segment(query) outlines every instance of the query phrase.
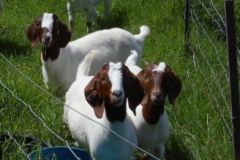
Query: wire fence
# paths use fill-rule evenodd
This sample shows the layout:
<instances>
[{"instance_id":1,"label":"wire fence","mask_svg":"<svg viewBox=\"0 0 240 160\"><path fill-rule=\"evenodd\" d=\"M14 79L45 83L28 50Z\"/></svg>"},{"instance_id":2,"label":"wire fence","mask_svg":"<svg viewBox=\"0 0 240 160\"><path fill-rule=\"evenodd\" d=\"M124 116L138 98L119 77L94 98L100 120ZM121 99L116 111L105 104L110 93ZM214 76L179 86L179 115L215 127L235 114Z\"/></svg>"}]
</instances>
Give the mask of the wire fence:
<instances>
[{"instance_id":1,"label":"wire fence","mask_svg":"<svg viewBox=\"0 0 240 160\"><path fill-rule=\"evenodd\" d=\"M225 106L229 106L229 100L227 100L223 90L219 81L220 81L217 76L210 63L203 52L202 51L200 38L198 33L203 32L209 40L209 41L212 45L216 51L215 52L220 65L221 65L222 71L225 73L222 75L226 75L226 81L229 82L227 75L226 67L224 67L221 61L218 56L219 52L217 48L209 37L207 33L201 24L194 10L192 12L193 18L194 16L193 21L194 25L198 26L200 27L196 27L197 32L196 30L197 35L196 37L198 41L197 48L198 52L199 51L200 55L199 54L195 52L195 51L191 46L190 48L193 53L196 60L197 61L199 56L201 56L203 57L212 74L218 88L222 96L223 101L224 99ZM228 130L231 135L231 126L227 123L225 115L222 110L222 108L218 101L218 99L215 95L213 89L212 91L212 86L208 81L208 75L207 77L201 69L200 70L201 74L205 77L206 83L208 86L210 92L214 99L216 103L216 105L220 113L224 123ZM227 107L230 116L231 110L230 112L230 107Z\"/></svg>"},{"instance_id":2,"label":"wire fence","mask_svg":"<svg viewBox=\"0 0 240 160\"><path fill-rule=\"evenodd\" d=\"M210 94L209 95L214 99L216 108L221 118L223 124L227 131L232 135L231 123L229 123L231 113L228 96L226 96L227 88L223 88L221 84L229 83L229 79L228 74L226 63L226 54L224 57L221 49L219 49L219 45L215 44L215 40L209 35L209 29L206 25L206 21L211 23L213 28L210 28L213 32L217 32L216 33L217 38L223 39L226 37L225 32L225 26L226 26L224 18L224 6L219 7L211 0L207 2L200 0L193 1L187 1L191 3L186 3L185 12L185 24L186 28L185 35L185 45L188 49L193 55L193 60L196 66L199 65L205 65L211 72L212 76L205 75L205 71L199 67L199 71L204 78L207 85L207 90ZM56 138L61 142L69 147L70 151L71 150L69 142L64 138L58 134L58 131L52 129L51 123L45 120L44 115L35 111L34 107L30 105L30 103L18 96L18 91L12 89L0 79L0 83L1 87L5 90L7 95L11 95L16 101L24 105L41 125L48 130L49 134ZM63 106L64 102L40 86L29 77L24 74L18 66L17 66L2 54L0 54L2 60L8 65L12 67L14 71L18 73L20 76L25 78L28 83L34 86L40 90L52 99L59 103ZM216 60L215 64L219 65L218 69L222 71L221 77L213 68L211 63L208 59L203 48L204 48L204 44L202 41L202 37L206 38L211 47L211 52L215 54ZM5 133L11 137L20 150L22 155L27 158L27 154L24 150L22 146L14 137L14 133L15 129L14 126L2 124L0 120L0 127ZM104 126L102 126L110 131L114 134L128 143L132 144L108 128ZM146 151L136 146L134 146L143 152L151 156L156 159L158 159ZM220 93L220 97L216 96L216 91ZM240 49L237 48L238 55L240 55ZM238 66L240 66L240 60L238 60ZM202 17L202 15L206 15L206 17ZM22 107L22 113L24 110ZM25 123L20 121L19 123ZM79 113L87 118L86 116ZM24 134L24 131L21 132ZM74 157L78 158L77 156Z\"/></svg>"},{"instance_id":3,"label":"wire fence","mask_svg":"<svg viewBox=\"0 0 240 160\"><path fill-rule=\"evenodd\" d=\"M14 91L13 91L8 87L0 80L0 85L5 89L16 99L23 104L28 107L31 112L37 119L37 120L41 122L45 128L47 128L48 131L57 138L64 142L74 155L78 160L80 158L76 156L70 147L67 140L64 139L55 133L38 114L34 112L33 108L27 103L17 96L15 95ZM72 106L67 106L68 108L73 110L82 116L96 123L104 128L108 130L115 135L127 143L128 143L144 153L150 156L155 159L159 159L147 151L137 146L126 139L111 129L94 120L78 111L77 111L70 107ZM50 93L50 92L43 88L33 81L27 76L23 73L13 64L2 54L0 52L0 56L11 66L20 74L29 81L36 87L38 88L54 99L63 105L64 105L64 102L60 100L55 96ZM25 155L28 155L21 149L20 145L21 146L15 139L13 139L9 132L7 132L17 145L18 145ZM2 126L1 122L0 125L1 126L3 127L3 130L8 131Z\"/></svg>"},{"instance_id":4,"label":"wire fence","mask_svg":"<svg viewBox=\"0 0 240 160\"><path fill-rule=\"evenodd\" d=\"M229 96L226 96L226 90L222 89L222 81L229 85L231 89L234 87L236 92L234 94L230 89L231 98L233 94L239 95L238 87L237 83L233 84L236 86L232 86L231 82L233 82L233 79L230 83L231 78L235 78L234 82L238 82L239 80L237 75L229 77L229 71L231 75L231 70L228 71L228 67L226 67L226 63L228 63L229 68L233 68L230 59L231 54L236 54L237 54L239 58L240 53L239 46L236 44L230 44L232 49L235 49L231 46L236 46L236 53L224 53L225 57L229 56L229 62L223 61L221 57L222 57L222 51L215 45L216 41L211 38L207 30L211 29L210 30L216 33L217 38L219 38L225 41L237 43L233 41L228 41L226 33L227 31L227 27L225 21L224 15L230 11L226 7L229 3L233 4L234 1L229 2L225 1L225 6L217 7L212 0L209 0L209 2L203 1L202 0L194 1L186 0L185 23L185 43L188 43L189 50L193 53L194 57L197 62L200 57L204 59L204 64L208 66L212 74L215 81L214 82L218 88L217 90L221 93L221 97L224 101L222 106L219 102L220 97L216 97L216 90L213 90L213 83L209 83L208 77L200 67L200 72L204 77L206 83L214 99L223 123L226 128L231 136L233 141L233 145L235 152L235 159L239 159L239 144L239 132L236 125L232 122L234 128L233 130L230 121L234 119L231 109L234 110L234 109L230 107L235 107L235 111L239 111L239 102L234 104L230 104L230 100ZM219 73L213 70L212 65L206 57L204 53L203 44L201 38L202 35L209 40L208 41L212 46L215 51L216 58L218 63L221 67L219 68L223 73L225 75L224 79L220 79L218 74ZM234 69L238 75L237 70L239 70L240 62L238 57L236 60L234 55L234 59L237 63L236 69ZM195 30L191 36L189 32L192 26ZM196 44L192 46L189 44L192 39ZM236 28L237 32L236 37L239 36L239 28ZM228 115L223 111L226 109L228 110ZM210 27L206 23L206 22L211 24ZM239 97L234 96L236 100ZM239 112L234 114L238 116ZM234 25L233 21L230 25ZM225 14L223 13L225 8ZM208 15L205 17L202 15ZM234 17L234 15L230 15L233 17ZM198 14L201 13L201 16ZM190 16L191 18L191 23L190 20ZM231 35L231 37L235 35ZM234 50L231 51L234 52Z\"/></svg>"},{"instance_id":5,"label":"wire fence","mask_svg":"<svg viewBox=\"0 0 240 160\"><path fill-rule=\"evenodd\" d=\"M213 23L214 28L210 28L216 32L216 36L220 34L221 36L225 37L225 22L223 17L224 13L223 6L221 14L217 8L212 0L209 0L209 2L201 1L202 0L194 1L186 0L186 2L190 3L188 7L189 11L185 11L185 19L187 20L185 28L186 29L185 34L188 34L185 39L185 43L190 43L194 42L194 45L190 45L189 49L190 49L194 56L194 63L203 63L198 61L200 59L204 59L204 65L208 66L208 67L212 74L212 77L215 81L210 80L208 75L205 75L204 71L199 67L200 72L203 76L210 92L212 93L211 95L215 101L217 108L225 126L230 134L232 135L231 127L228 121L231 114L231 111L229 105L229 99L226 95L226 91L222 87L222 83L226 83L229 84L229 80L227 68L226 64L227 64L226 60L222 60L226 58L227 54L222 52L216 45L216 40L209 36L209 28L205 25L206 21ZM213 49L212 52L214 52L219 65L224 77L220 78L219 77L216 72L213 68L211 63L206 56L206 50L204 50L203 43L201 39L201 35L207 38ZM217 90L221 93L221 97L223 101L224 105L219 103L219 97L215 97L216 93L217 92L212 89L214 85L218 88ZM225 108L229 111L229 115L226 115L223 110ZM207 15L207 20L202 20L204 19L202 15ZM189 31L193 34L189 36ZM196 30L194 31L192 30L190 31L190 28ZM239 59L238 62L239 65ZM239 53L239 48L238 51Z\"/></svg>"}]
</instances>

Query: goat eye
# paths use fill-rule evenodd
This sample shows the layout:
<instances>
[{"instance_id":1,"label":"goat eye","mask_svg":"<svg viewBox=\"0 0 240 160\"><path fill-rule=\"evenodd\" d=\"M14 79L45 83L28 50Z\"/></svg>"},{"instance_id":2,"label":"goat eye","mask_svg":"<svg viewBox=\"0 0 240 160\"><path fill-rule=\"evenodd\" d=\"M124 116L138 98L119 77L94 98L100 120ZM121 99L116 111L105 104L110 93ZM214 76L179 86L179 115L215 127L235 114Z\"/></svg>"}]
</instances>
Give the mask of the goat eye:
<instances>
[{"instance_id":1,"label":"goat eye","mask_svg":"<svg viewBox=\"0 0 240 160\"><path fill-rule=\"evenodd\" d=\"M108 78L106 77L101 77L101 79L99 80L103 81L107 81Z\"/></svg>"}]
</instances>

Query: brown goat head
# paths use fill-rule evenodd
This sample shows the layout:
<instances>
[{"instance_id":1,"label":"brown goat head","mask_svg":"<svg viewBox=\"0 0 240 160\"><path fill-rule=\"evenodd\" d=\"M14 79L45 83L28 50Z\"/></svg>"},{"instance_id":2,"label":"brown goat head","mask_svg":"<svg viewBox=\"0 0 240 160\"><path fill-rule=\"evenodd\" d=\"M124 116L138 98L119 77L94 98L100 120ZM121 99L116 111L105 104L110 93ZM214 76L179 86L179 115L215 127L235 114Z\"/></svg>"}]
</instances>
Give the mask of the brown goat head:
<instances>
[{"instance_id":1,"label":"brown goat head","mask_svg":"<svg viewBox=\"0 0 240 160\"><path fill-rule=\"evenodd\" d=\"M85 97L87 101L94 109L95 114L97 118L101 118L103 116L104 106L105 108L107 117L112 121L118 120L123 121L126 115L126 99L128 98L129 105L131 110L135 113L136 108L141 101L143 97L144 93L141 87L140 83L138 79L134 74L130 72L127 66L120 62L119 63L115 63L109 62L111 63L104 64L101 71L96 74L91 80L85 88Z\"/></svg>"},{"instance_id":2,"label":"brown goat head","mask_svg":"<svg viewBox=\"0 0 240 160\"><path fill-rule=\"evenodd\" d=\"M162 62L158 64L156 63L148 63L145 69L142 70L137 76L139 79L144 89L146 95L145 96L142 102L144 104L149 103L149 98L147 97L150 97L152 103L156 105L160 104L164 104L165 98L168 95L168 99L171 104L174 104L175 99L177 98L181 90L182 84L180 79L179 78L171 69L166 63Z\"/></svg>"}]
</instances>

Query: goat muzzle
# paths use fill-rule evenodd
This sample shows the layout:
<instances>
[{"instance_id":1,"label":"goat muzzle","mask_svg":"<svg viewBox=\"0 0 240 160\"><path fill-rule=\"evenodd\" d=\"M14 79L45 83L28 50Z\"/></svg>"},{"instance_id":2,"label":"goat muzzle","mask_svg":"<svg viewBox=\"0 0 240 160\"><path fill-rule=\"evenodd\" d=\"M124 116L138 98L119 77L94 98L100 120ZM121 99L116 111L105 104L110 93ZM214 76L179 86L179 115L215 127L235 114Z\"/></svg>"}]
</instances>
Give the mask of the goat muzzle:
<instances>
[{"instance_id":1,"label":"goat muzzle","mask_svg":"<svg viewBox=\"0 0 240 160\"><path fill-rule=\"evenodd\" d=\"M116 90L117 91L113 91L111 97L111 101L115 106L119 106L122 105L123 101L124 101L124 97L122 91Z\"/></svg>"},{"instance_id":2,"label":"goat muzzle","mask_svg":"<svg viewBox=\"0 0 240 160\"><path fill-rule=\"evenodd\" d=\"M156 104L161 104L163 102L164 98L164 94L161 92L153 92L152 94L152 98L151 98L153 103Z\"/></svg>"}]
</instances>

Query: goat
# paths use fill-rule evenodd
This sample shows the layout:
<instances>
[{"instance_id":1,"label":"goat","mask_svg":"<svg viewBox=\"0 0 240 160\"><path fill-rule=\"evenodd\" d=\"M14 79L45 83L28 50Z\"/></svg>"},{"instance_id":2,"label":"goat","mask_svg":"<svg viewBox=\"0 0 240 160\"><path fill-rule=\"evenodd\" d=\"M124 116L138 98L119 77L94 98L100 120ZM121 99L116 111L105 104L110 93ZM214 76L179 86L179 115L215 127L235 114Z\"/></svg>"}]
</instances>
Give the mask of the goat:
<instances>
[{"instance_id":1,"label":"goat","mask_svg":"<svg viewBox=\"0 0 240 160\"><path fill-rule=\"evenodd\" d=\"M79 67L76 80L69 89L66 94L66 100L64 108L64 118L71 132L73 139L83 148L88 150L93 160L100 160L107 159L116 160L131 159L136 148L122 139L115 135L109 130L104 127L106 127L110 129L133 144L137 146L137 139L134 127L130 117L128 115L126 109L126 102L128 98L130 110L135 114L135 108L141 101L143 97L143 91L139 81L135 75L129 71L128 67L121 62L116 63L110 62L103 65L102 70L97 73L93 76L88 76L89 67L92 60L92 56L95 53L90 53L83 59L84 63L81 63ZM81 116L78 112L82 114Z\"/></svg>"},{"instance_id":2,"label":"goat","mask_svg":"<svg viewBox=\"0 0 240 160\"><path fill-rule=\"evenodd\" d=\"M43 44L42 49L41 59L42 63L42 71L44 82L48 88L53 87L58 87L65 91L69 88L76 78L77 69L83 58L87 54L92 50L98 50L97 54L94 58L90 70L89 74L94 75L105 62L125 62L130 53L130 50L135 50L138 54L138 60L137 65L141 65L140 64L142 57L142 52L144 39L148 35L150 31L148 27L144 25L140 27L140 34L133 35L129 32L123 29L117 28L110 29L106 30L98 31L87 35L74 41L69 42L71 38L71 32L68 28L64 23L60 21L56 14L49 13L45 13L27 27L26 31L27 37L33 47L37 45L39 41Z\"/></svg>"},{"instance_id":3,"label":"goat","mask_svg":"<svg viewBox=\"0 0 240 160\"><path fill-rule=\"evenodd\" d=\"M67 5L68 12L69 18L69 25L72 32L74 31L75 17L75 12L86 12L87 14L86 21L87 29L87 33L93 32L92 31L92 24L95 18L96 20L97 16L97 13L95 9L95 6L101 3L103 0L68 0ZM104 0L105 13L106 20L107 19L109 19L111 14L111 8L110 10L111 0Z\"/></svg>"},{"instance_id":4,"label":"goat","mask_svg":"<svg viewBox=\"0 0 240 160\"><path fill-rule=\"evenodd\" d=\"M136 74L141 84L145 94L143 99L140 105L136 109L136 115L132 114L129 108L126 110L131 117L135 126L138 139L138 146L143 149L147 151L160 159L164 159L165 148L165 144L169 136L170 131L169 127L168 116L166 111L164 107L165 99L168 95L168 99L171 104L174 104L174 101L178 96L181 90L181 81L179 78L164 61L158 64L156 63L148 63L145 69L141 69L137 66L134 68L129 67L130 71Z\"/></svg>"}]
</instances>

